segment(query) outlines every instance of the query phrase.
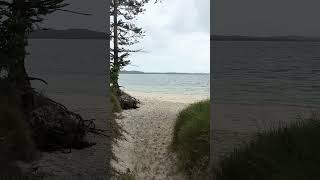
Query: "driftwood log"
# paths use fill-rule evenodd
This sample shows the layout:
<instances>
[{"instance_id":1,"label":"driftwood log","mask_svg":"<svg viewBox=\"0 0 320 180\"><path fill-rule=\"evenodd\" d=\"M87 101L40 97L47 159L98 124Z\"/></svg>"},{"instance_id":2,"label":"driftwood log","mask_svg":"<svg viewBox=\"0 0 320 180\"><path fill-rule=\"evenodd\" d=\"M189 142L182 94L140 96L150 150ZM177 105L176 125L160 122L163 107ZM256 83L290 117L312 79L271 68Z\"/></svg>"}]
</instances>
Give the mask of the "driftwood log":
<instances>
[{"instance_id":1,"label":"driftwood log","mask_svg":"<svg viewBox=\"0 0 320 180\"><path fill-rule=\"evenodd\" d=\"M122 109L126 110L127 109L134 109L138 108L138 104L141 102L139 100L135 98L121 90L120 91L117 97L118 97L119 102Z\"/></svg>"}]
</instances>

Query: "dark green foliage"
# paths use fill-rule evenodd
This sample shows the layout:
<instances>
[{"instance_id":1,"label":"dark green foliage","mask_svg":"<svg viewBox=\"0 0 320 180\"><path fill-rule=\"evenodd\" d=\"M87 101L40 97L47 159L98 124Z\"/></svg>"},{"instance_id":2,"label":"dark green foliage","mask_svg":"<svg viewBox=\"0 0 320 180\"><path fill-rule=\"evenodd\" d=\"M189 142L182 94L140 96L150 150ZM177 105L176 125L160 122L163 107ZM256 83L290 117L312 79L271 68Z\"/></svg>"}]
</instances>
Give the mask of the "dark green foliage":
<instances>
[{"instance_id":1,"label":"dark green foliage","mask_svg":"<svg viewBox=\"0 0 320 180\"><path fill-rule=\"evenodd\" d=\"M112 92L111 97L111 102L112 108L112 112L117 113L121 112L122 111L121 106L117 97L114 92L113 94Z\"/></svg>"},{"instance_id":2,"label":"dark green foliage","mask_svg":"<svg viewBox=\"0 0 320 180\"><path fill-rule=\"evenodd\" d=\"M130 59L128 59L131 53L138 52L141 50L135 49L130 49L129 47L139 42L140 39L144 37L144 32L141 27L137 27L135 20L137 16L145 11L144 5L151 0L111 0L110 11L111 22L110 27L110 40L113 45L110 49L110 72L111 84L117 87L118 85L119 73L122 68L130 64ZM154 2L158 2L157 0Z\"/></svg>"},{"instance_id":3,"label":"dark green foliage","mask_svg":"<svg viewBox=\"0 0 320 180\"><path fill-rule=\"evenodd\" d=\"M174 129L173 142L172 140L171 148L178 156L181 168L186 171L190 173L195 169L202 171L206 171L209 161L210 143L209 139L210 127L210 101L206 100L192 104L188 107L179 113Z\"/></svg>"},{"instance_id":4,"label":"dark green foliage","mask_svg":"<svg viewBox=\"0 0 320 180\"><path fill-rule=\"evenodd\" d=\"M26 119L32 103L28 97L31 87L25 67L25 62L27 39L28 35L38 23L42 21L44 16L53 12L62 7L67 6L62 2L65 0L16 0L8 1L0 0L0 71L5 70L8 74L4 77L0 78L0 160L0 180L7 175L13 175L20 176L19 168L15 165L15 161L31 161L35 156L35 147L32 141Z\"/></svg>"},{"instance_id":5,"label":"dark green foliage","mask_svg":"<svg viewBox=\"0 0 320 180\"><path fill-rule=\"evenodd\" d=\"M23 111L26 112L31 110L32 106L32 102L30 99L31 86L28 75L25 68L25 57L27 53L25 47L28 43L27 39L29 34L34 28L39 23L43 20L44 16L53 12L67 5L62 2L65 0L22 0L4 1L0 0L0 59L0 70L5 69L8 73L7 77L6 77L14 88L17 95L18 106L23 106Z\"/></svg>"},{"instance_id":6,"label":"dark green foliage","mask_svg":"<svg viewBox=\"0 0 320 180\"><path fill-rule=\"evenodd\" d=\"M297 122L287 127L277 129L259 134L255 140L241 148L237 149L228 157L221 161L218 167L220 168L215 170L216 180L286 180L299 180L303 179L308 180L318 180L320 176L319 166L320 160L319 150L320 152L320 122L318 117Z\"/></svg>"},{"instance_id":7,"label":"dark green foliage","mask_svg":"<svg viewBox=\"0 0 320 180\"><path fill-rule=\"evenodd\" d=\"M110 39L113 45L110 50L110 68L111 82L113 86L118 86L118 79L119 73L122 68L130 63L130 60L127 59L131 52L138 52L135 50L131 50L127 47L139 42L138 39L143 37L143 33L142 29L137 27L134 22L136 16L144 11L143 7L145 2L137 0L112 0L110 7L111 22L110 29Z\"/></svg>"}]
</instances>

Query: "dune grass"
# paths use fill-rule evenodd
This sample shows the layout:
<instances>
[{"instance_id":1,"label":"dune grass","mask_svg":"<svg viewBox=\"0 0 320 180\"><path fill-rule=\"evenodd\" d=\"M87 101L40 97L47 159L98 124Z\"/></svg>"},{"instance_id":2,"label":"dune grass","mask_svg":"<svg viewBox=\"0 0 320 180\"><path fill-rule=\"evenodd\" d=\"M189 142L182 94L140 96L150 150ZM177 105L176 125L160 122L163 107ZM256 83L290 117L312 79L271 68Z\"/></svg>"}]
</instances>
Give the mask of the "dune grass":
<instances>
[{"instance_id":1,"label":"dune grass","mask_svg":"<svg viewBox=\"0 0 320 180\"><path fill-rule=\"evenodd\" d=\"M21 111L16 103L14 94L12 90L4 81L0 81L0 88L1 92L0 97L0 177L12 176L17 177L22 176L20 169L15 165L16 161L20 161L29 162L35 158L37 154L36 148L32 140L30 133L30 129L24 119Z\"/></svg>"},{"instance_id":2,"label":"dune grass","mask_svg":"<svg viewBox=\"0 0 320 180\"><path fill-rule=\"evenodd\" d=\"M203 101L192 104L179 113L174 128L174 132L171 146L169 147L177 154L179 161L179 168L185 172L194 174L195 171L202 173L206 171L208 164L209 160L210 144L210 139L209 135L210 131L210 101L208 100Z\"/></svg>"},{"instance_id":3,"label":"dune grass","mask_svg":"<svg viewBox=\"0 0 320 180\"><path fill-rule=\"evenodd\" d=\"M113 93L111 93L111 97L109 98L111 98L112 112L116 113L120 113L122 110L120 103L117 98L115 94Z\"/></svg>"},{"instance_id":4,"label":"dune grass","mask_svg":"<svg viewBox=\"0 0 320 180\"><path fill-rule=\"evenodd\" d=\"M122 110L121 105L116 95L116 89L115 91L114 87L110 87L111 93L110 102L111 100L112 112L115 113L120 113Z\"/></svg>"},{"instance_id":5,"label":"dune grass","mask_svg":"<svg viewBox=\"0 0 320 180\"><path fill-rule=\"evenodd\" d=\"M218 180L281 180L297 180L303 179L314 180L319 179L320 175L319 167L320 161L320 118L309 118L297 122L288 126L259 134L256 139L231 153L228 157L222 160L218 165L219 168L215 168L215 179Z\"/></svg>"}]
</instances>

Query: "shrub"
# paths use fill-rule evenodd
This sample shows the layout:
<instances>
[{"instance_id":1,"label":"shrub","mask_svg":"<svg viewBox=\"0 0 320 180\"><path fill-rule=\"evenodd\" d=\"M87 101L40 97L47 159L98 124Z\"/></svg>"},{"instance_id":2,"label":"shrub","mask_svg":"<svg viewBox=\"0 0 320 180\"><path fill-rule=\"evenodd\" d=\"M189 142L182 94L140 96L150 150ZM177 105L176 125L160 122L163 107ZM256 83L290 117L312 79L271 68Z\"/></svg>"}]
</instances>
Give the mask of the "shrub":
<instances>
[{"instance_id":1,"label":"shrub","mask_svg":"<svg viewBox=\"0 0 320 180\"><path fill-rule=\"evenodd\" d=\"M111 93L111 98L110 96L111 100L112 112L117 113L121 112L122 111L120 103L118 99L114 93Z\"/></svg>"},{"instance_id":2,"label":"shrub","mask_svg":"<svg viewBox=\"0 0 320 180\"><path fill-rule=\"evenodd\" d=\"M210 131L210 101L208 100L203 101L192 104L179 113L174 129L173 140L172 139L171 149L177 154L179 161L179 167L183 170L190 173L196 169L202 171L206 171L208 164L209 160L210 144L210 139L209 135Z\"/></svg>"},{"instance_id":3,"label":"shrub","mask_svg":"<svg viewBox=\"0 0 320 180\"><path fill-rule=\"evenodd\" d=\"M215 180L257 180L286 180L305 179L312 180L319 179L320 175L319 167L320 159L319 150L320 152L320 120L315 118L297 122L288 126L258 134L257 138L251 142L236 150L218 164L218 169L215 169L216 176Z\"/></svg>"}]
</instances>

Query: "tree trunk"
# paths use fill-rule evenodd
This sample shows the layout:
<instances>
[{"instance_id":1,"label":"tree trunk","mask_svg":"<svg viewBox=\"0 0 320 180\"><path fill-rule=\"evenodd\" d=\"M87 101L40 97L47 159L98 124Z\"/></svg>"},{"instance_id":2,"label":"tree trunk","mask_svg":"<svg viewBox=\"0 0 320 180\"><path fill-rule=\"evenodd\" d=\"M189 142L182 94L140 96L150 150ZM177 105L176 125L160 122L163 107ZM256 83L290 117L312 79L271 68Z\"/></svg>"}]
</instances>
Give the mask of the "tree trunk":
<instances>
[{"instance_id":1,"label":"tree trunk","mask_svg":"<svg viewBox=\"0 0 320 180\"><path fill-rule=\"evenodd\" d=\"M15 89L16 89L18 98L18 102L21 106L24 112L27 113L32 110L33 104L33 96L31 90L31 84L28 78L28 75L25 68L25 60L26 52L25 48L26 40L26 35L28 27L25 21L26 13L25 0L13 0L13 4L12 17L14 21L10 21L20 28L10 29L9 30L11 34L11 41L14 41L15 47L11 47L15 50L11 52L18 54L12 54L13 59L12 60L13 62L9 72Z\"/></svg>"},{"instance_id":2,"label":"tree trunk","mask_svg":"<svg viewBox=\"0 0 320 180\"><path fill-rule=\"evenodd\" d=\"M114 38L114 60L113 69L115 73L116 76L112 83L113 83L113 87L116 92L117 95L119 90L119 85L118 80L120 68L119 63L119 55L118 50L119 52L118 45L118 15L117 13L119 0L113 0L114 4Z\"/></svg>"}]
</instances>

